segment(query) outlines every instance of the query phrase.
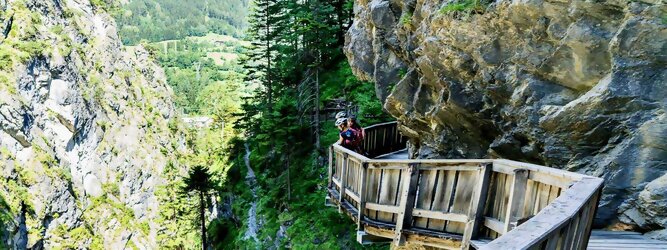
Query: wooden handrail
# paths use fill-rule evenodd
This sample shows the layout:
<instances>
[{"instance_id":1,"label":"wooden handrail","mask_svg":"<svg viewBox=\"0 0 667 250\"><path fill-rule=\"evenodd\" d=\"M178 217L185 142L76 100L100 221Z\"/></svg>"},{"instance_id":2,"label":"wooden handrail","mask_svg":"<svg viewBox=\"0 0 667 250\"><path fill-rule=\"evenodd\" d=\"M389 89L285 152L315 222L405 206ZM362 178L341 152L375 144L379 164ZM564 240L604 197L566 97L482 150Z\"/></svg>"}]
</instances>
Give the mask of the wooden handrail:
<instances>
[{"instance_id":1,"label":"wooden handrail","mask_svg":"<svg viewBox=\"0 0 667 250\"><path fill-rule=\"evenodd\" d=\"M585 206L597 206L597 196L603 184L602 179L598 178L584 178L577 181L567 190L553 202L543 209L534 217L512 230L481 248L490 250L501 249L526 249L531 248L545 242L554 244L558 244L559 239L563 249L586 249L586 242L580 241L578 242L566 241L558 237L554 237L558 231L572 222L581 212L584 217L579 219L579 221L593 218L591 211L582 211ZM581 234L590 234L590 230ZM585 226L590 227L587 222Z\"/></svg>"},{"instance_id":2,"label":"wooden handrail","mask_svg":"<svg viewBox=\"0 0 667 250\"><path fill-rule=\"evenodd\" d=\"M520 249L533 248L562 249L578 249L585 248L602 186L602 179L538 165L502 159L374 159L334 144L330 149L329 180L329 192L341 211L348 213L356 223L359 231L380 237L391 239L398 246L409 240L426 245L445 248L471 248L471 242L479 238L495 239L482 249ZM371 157L386 154L388 149L397 150L405 148L405 139L398 134L396 122L366 126L367 139L362 145L372 148Z\"/></svg>"}]
</instances>

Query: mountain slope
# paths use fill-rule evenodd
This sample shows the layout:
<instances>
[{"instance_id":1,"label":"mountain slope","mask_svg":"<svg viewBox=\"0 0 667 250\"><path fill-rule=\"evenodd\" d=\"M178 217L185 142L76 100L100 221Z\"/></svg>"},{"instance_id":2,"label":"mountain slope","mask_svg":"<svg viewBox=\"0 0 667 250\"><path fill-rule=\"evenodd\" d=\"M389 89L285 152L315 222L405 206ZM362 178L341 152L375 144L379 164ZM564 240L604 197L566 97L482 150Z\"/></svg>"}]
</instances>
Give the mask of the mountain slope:
<instances>
[{"instance_id":1,"label":"mountain slope","mask_svg":"<svg viewBox=\"0 0 667 250\"><path fill-rule=\"evenodd\" d=\"M108 8L104 1L80 1L21 0L5 2L0 8L0 72L0 197L8 206L0 206L1 217L0 241L11 248L78 248L82 247L116 249L127 247L157 248L157 235L169 234L169 230L156 222L163 220L161 210L163 197L157 192L165 185L170 185L181 170L167 167L174 158L173 153L183 148L182 134L176 123L171 90L167 85L162 69L155 64L150 53L141 47L122 47L112 17L103 10Z\"/></svg>"}]
</instances>

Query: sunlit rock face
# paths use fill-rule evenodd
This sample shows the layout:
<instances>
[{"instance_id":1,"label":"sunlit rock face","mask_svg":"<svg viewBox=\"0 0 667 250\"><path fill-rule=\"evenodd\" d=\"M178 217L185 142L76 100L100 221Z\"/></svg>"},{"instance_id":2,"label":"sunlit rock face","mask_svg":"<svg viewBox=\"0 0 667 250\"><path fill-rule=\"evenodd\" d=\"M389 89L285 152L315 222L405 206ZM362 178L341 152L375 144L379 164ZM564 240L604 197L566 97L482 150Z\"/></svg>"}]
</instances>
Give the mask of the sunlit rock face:
<instances>
[{"instance_id":1,"label":"sunlit rock face","mask_svg":"<svg viewBox=\"0 0 667 250\"><path fill-rule=\"evenodd\" d=\"M156 192L159 185L165 184L163 169L178 145L179 136L167 126L176 113L171 100L172 90L167 86L163 70L154 63L149 52L140 47L122 47L113 20L104 10L106 1L70 0L59 1L45 0L0 0L0 247L7 246L12 249L41 248L84 249L119 249L130 247L145 249L157 249L156 236L161 229L158 221L160 204Z\"/></svg>"},{"instance_id":2,"label":"sunlit rock face","mask_svg":"<svg viewBox=\"0 0 667 250\"><path fill-rule=\"evenodd\" d=\"M596 222L599 226L620 223L647 230L667 228L667 211L664 207L667 194L667 58L667 6L657 1L583 1L549 0L494 1L482 12L454 13L445 11L450 1L426 0L389 1L375 0L355 0L355 19L347 34L346 53L355 74L361 79L375 82L377 95L384 103L386 110L400 121L402 133L410 137L410 156L418 158L473 158L496 157L525 161L602 177L606 180Z\"/></svg>"}]
</instances>

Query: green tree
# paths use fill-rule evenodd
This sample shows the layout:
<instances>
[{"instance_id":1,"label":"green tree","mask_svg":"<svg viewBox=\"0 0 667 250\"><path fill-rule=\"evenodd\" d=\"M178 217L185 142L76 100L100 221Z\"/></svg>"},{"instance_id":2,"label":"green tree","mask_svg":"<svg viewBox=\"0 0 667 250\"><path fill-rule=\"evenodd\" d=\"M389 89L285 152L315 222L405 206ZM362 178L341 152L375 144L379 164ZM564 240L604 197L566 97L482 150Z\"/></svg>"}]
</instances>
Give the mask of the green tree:
<instances>
[{"instance_id":1,"label":"green tree","mask_svg":"<svg viewBox=\"0 0 667 250\"><path fill-rule=\"evenodd\" d=\"M190 171L188 176L184 180L183 192L187 194L192 193L197 193L199 200L199 215L201 226L201 233L202 249L206 249L207 244L206 237L206 221L205 216L207 201L208 194L216 187L212 181L212 177L208 170L209 168L199 165L193 167Z\"/></svg>"}]
</instances>

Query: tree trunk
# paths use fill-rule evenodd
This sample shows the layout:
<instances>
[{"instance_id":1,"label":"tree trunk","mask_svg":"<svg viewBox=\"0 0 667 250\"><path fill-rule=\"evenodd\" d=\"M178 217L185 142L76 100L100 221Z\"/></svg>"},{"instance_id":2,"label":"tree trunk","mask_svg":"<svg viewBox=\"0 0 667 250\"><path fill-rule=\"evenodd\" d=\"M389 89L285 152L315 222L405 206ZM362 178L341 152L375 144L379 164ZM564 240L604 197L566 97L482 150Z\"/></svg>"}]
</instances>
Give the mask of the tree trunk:
<instances>
[{"instance_id":1,"label":"tree trunk","mask_svg":"<svg viewBox=\"0 0 667 250\"><path fill-rule=\"evenodd\" d=\"M200 197L200 210L201 230L202 250L206 250L207 243L206 240L206 235L205 216L205 207L204 192L200 191L199 193Z\"/></svg>"}]
</instances>

